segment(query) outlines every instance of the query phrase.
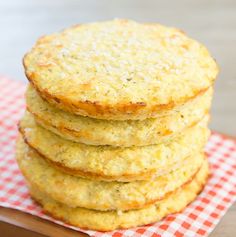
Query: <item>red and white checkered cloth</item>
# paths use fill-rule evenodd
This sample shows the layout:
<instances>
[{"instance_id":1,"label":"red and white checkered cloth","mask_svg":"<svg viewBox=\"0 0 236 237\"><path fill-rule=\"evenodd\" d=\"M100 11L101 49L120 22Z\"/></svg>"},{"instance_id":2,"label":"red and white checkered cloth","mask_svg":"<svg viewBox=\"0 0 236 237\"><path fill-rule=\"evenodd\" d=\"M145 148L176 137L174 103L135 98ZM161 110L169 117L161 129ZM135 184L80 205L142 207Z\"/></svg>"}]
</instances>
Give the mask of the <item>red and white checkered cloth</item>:
<instances>
[{"instance_id":1,"label":"red and white checkered cloth","mask_svg":"<svg viewBox=\"0 0 236 237\"><path fill-rule=\"evenodd\" d=\"M114 236L112 237L133 236L137 237L140 236L160 236L164 237L173 236L195 236L207 236L214 228L221 218L236 199L236 141L226 138L220 134L214 132L211 136L206 148L211 166L211 176L207 185L199 197L180 214L170 215L163 220L157 223L127 230L120 230L112 232L102 232L83 230L69 225L45 215L42 210L30 197L24 179L19 170L15 160L15 141L17 134L17 122L22 115L25 107L24 98L25 84L11 80L9 80L4 77L0 77L0 206L17 209L70 228L84 232L92 236L101 237Z\"/></svg>"}]
</instances>

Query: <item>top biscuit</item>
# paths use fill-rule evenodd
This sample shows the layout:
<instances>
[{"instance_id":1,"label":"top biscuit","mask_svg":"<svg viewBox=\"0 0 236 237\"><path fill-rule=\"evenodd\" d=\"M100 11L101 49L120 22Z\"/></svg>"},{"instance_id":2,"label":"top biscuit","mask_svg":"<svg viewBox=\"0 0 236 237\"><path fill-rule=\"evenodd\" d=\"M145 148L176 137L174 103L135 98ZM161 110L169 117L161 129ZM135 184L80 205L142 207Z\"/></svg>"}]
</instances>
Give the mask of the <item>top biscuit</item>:
<instances>
[{"instance_id":1,"label":"top biscuit","mask_svg":"<svg viewBox=\"0 0 236 237\"><path fill-rule=\"evenodd\" d=\"M24 66L27 77L43 98L57 107L75 114L101 119L122 120L132 119L132 120L156 117L166 111L176 108L207 90L213 84L218 72L218 68L215 62L205 47L187 36L181 30L162 26L158 24L142 24L129 20L114 20L112 21L77 25L60 32L40 38L32 49L24 58Z\"/></svg>"}]
</instances>

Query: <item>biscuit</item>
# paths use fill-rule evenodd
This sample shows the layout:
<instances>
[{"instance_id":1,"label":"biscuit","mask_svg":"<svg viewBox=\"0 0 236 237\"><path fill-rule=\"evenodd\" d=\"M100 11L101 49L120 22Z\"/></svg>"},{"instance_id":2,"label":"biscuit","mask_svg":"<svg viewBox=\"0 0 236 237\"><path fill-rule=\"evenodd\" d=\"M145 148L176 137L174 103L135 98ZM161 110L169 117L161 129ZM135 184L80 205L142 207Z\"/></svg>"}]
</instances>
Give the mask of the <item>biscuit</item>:
<instances>
[{"instance_id":1,"label":"biscuit","mask_svg":"<svg viewBox=\"0 0 236 237\"><path fill-rule=\"evenodd\" d=\"M42 37L37 42L30 52L25 55L23 62L26 76L42 97L57 107L75 114L109 120L136 120L156 117L164 111L172 110L203 93L211 87L218 73L218 68L214 60L203 45L188 37L180 30L156 24L143 24L128 20L114 20L110 21L78 25L67 29L61 32Z\"/></svg>"},{"instance_id":2,"label":"biscuit","mask_svg":"<svg viewBox=\"0 0 236 237\"><path fill-rule=\"evenodd\" d=\"M90 145L107 145L128 147L129 146L140 146L158 144L170 139L187 127L191 127L202 119L208 111L210 107L212 95L212 87L205 93L183 106L178 110L162 117L135 121L130 120L124 121L105 120L97 119L76 115L57 109L42 99L30 85L27 91L26 96L27 108L34 116L38 123L47 129L59 135L64 138L74 141Z\"/></svg>"},{"instance_id":3,"label":"biscuit","mask_svg":"<svg viewBox=\"0 0 236 237\"><path fill-rule=\"evenodd\" d=\"M118 182L106 182L79 178L61 172L54 168L46 162L35 152L26 145L20 137L17 147L17 160L21 170L28 182L35 186L41 191L45 193L53 199L71 207L82 207L91 209L104 211L109 210L129 210L142 208L162 199L170 192L172 192L191 180L200 168L204 160L204 154L199 153L189 158L185 164L176 170L164 175L148 181L137 181L124 183Z\"/></svg>"},{"instance_id":4,"label":"biscuit","mask_svg":"<svg viewBox=\"0 0 236 237\"><path fill-rule=\"evenodd\" d=\"M206 160L204 164L193 180L183 186L175 191L169 194L166 198L156 202L156 203L142 209L126 211L97 211L84 208L71 208L52 199L44 193L39 191L37 187L31 185L31 195L37 202L41 204L45 212L69 224L83 228L88 229L102 231L111 231L117 229L124 229L149 224L160 220L169 214L180 212L191 202L195 199L198 194L203 188L207 180L208 174L208 165Z\"/></svg>"},{"instance_id":5,"label":"biscuit","mask_svg":"<svg viewBox=\"0 0 236 237\"><path fill-rule=\"evenodd\" d=\"M172 140L165 144L154 145L150 146L122 148L123 147L97 146L86 145L79 143L75 143L64 139L36 124L31 114L27 112L20 122L20 131L26 143L54 166L69 174L92 179L108 181L124 181L147 180L151 179L157 176L163 175L184 164L186 157L191 156L201 150L202 150L209 136L209 131L206 127L206 122L204 121L192 128L188 129L177 137L176 139Z\"/></svg>"}]
</instances>

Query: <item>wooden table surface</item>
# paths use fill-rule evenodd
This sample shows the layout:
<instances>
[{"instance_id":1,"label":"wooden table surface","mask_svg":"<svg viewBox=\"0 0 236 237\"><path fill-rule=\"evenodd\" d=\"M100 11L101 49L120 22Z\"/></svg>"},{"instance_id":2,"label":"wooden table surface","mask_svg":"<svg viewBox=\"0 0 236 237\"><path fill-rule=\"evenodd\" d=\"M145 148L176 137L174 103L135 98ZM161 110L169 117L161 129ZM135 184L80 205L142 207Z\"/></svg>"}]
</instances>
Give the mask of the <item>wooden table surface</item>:
<instances>
[{"instance_id":1,"label":"wooden table surface","mask_svg":"<svg viewBox=\"0 0 236 237\"><path fill-rule=\"evenodd\" d=\"M212 112L211 128L229 135L236 136L236 128L235 124L236 120L236 68L235 64L236 60L236 0L181 0L177 1L141 0L44 0L37 1L33 0L2 0L0 3L0 27L1 31L0 40L0 74L6 75L18 80L26 81L23 72L21 61L23 55L33 44L38 37L42 35L57 31L68 26L78 23L104 20L116 18L129 18L145 22L159 22L171 26L175 26L181 28L191 36L204 43L209 49L221 68L221 72L216 83ZM213 237L229 237L236 236L236 204L228 212L210 236ZM0 223L1 234L6 237L15 236L43 236L32 232L27 232L12 225L4 224L4 222L18 223L12 219L18 215L15 213L8 217L8 212L4 208L0 208L0 214L3 222ZM39 228L41 234L46 234L48 229L51 232L50 236L78 236L78 234L68 234L68 231L61 227L60 228L42 221L42 225L36 224ZM31 218L31 222L24 224L23 227L35 231L35 223L38 223L35 218Z\"/></svg>"}]
</instances>

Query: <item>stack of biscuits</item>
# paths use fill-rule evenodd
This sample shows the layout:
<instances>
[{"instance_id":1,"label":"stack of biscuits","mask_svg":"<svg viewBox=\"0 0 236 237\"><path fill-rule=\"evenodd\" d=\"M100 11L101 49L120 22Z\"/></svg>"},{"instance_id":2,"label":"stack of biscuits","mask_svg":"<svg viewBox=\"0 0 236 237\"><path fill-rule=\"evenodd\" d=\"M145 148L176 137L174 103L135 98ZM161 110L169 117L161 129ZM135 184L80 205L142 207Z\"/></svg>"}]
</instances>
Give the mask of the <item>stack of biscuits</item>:
<instances>
[{"instance_id":1,"label":"stack of biscuits","mask_svg":"<svg viewBox=\"0 0 236 237\"><path fill-rule=\"evenodd\" d=\"M197 196L204 186L208 176L208 163L204 153L204 147L210 133L207 127L213 90L213 84L218 72L217 65L204 46L185 35L182 31L157 24L142 24L129 20L119 20L77 25L60 32L40 38L32 49L24 58L24 64L26 75L30 82L26 94L27 109L19 125L20 134L17 143L17 160L20 168L28 183L31 195L43 208L47 213L72 225L95 230L106 231L122 228L128 228L156 222L169 214L181 211Z\"/></svg>"}]
</instances>

